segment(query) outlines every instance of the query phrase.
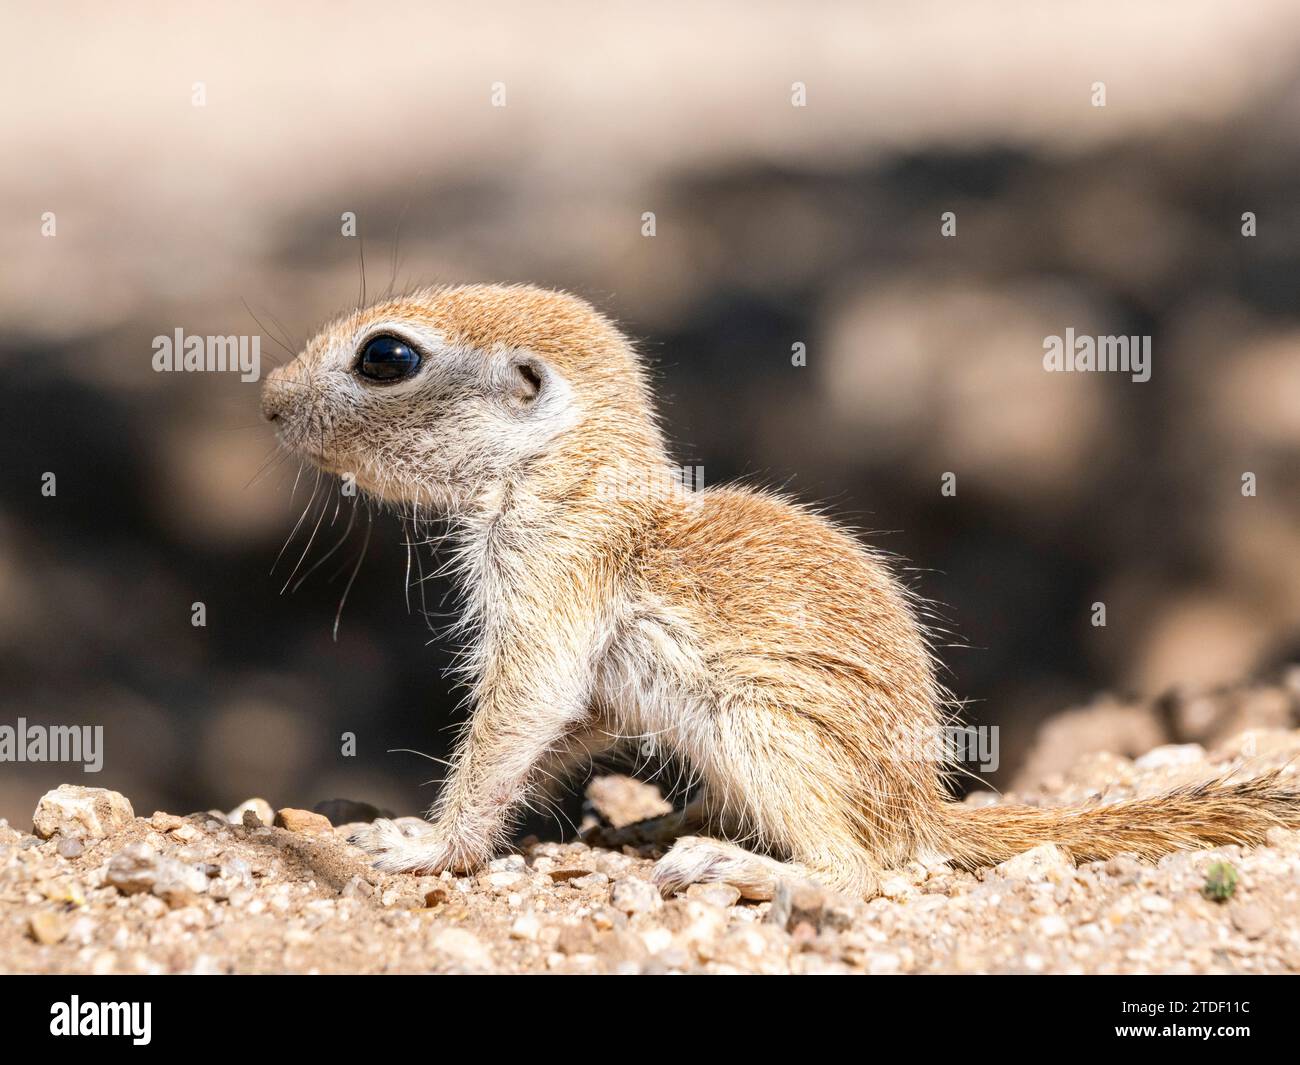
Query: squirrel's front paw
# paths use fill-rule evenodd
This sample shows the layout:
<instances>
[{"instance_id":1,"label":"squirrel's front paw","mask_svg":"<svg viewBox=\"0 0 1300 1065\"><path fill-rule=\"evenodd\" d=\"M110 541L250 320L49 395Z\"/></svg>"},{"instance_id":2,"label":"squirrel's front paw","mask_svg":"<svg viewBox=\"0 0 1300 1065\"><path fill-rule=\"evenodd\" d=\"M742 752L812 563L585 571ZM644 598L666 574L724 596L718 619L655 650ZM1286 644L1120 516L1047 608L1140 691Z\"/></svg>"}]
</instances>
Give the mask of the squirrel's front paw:
<instances>
[{"instance_id":1,"label":"squirrel's front paw","mask_svg":"<svg viewBox=\"0 0 1300 1065\"><path fill-rule=\"evenodd\" d=\"M456 873L470 873L482 863L483 857L478 847L447 832L435 823L431 832L413 837L406 836L394 822L386 819L380 819L349 837L349 841L376 858L374 867L385 872L407 872L419 875L436 875L446 870Z\"/></svg>"}]
</instances>

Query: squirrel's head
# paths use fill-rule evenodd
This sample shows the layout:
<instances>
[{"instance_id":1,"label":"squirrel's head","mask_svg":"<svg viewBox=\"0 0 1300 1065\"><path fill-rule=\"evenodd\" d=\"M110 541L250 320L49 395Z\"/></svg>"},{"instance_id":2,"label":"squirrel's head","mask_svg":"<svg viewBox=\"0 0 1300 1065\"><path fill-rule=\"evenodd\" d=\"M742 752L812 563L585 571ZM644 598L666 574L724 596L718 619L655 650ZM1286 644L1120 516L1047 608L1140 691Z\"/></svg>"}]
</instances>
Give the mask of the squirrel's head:
<instances>
[{"instance_id":1,"label":"squirrel's head","mask_svg":"<svg viewBox=\"0 0 1300 1065\"><path fill-rule=\"evenodd\" d=\"M273 371L264 382L263 415L275 425L282 444L329 472L354 475L360 487L390 502L423 504L445 511L457 511L531 467L559 456L594 466L660 444L641 370L629 343L607 319L577 297L530 287L476 285L427 290L379 302L341 318L323 329L292 362Z\"/></svg>"}]
</instances>

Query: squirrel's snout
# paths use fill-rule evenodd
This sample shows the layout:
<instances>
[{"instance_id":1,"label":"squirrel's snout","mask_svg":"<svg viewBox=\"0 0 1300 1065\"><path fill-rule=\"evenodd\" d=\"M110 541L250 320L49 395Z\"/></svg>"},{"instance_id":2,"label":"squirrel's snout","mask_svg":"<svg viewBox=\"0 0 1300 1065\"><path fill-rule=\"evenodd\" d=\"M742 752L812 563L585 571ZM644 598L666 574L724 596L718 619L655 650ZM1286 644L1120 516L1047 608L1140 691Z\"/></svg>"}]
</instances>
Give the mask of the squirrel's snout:
<instances>
[{"instance_id":1,"label":"squirrel's snout","mask_svg":"<svg viewBox=\"0 0 1300 1065\"><path fill-rule=\"evenodd\" d=\"M275 422L282 414L281 398L278 389L272 388L269 384L264 387L261 399L261 407L263 418L270 422Z\"/></svg>"},{"instance_id":2,"label":"squirrel's snout","mask_svg":"<svg viewBox=\"0 0 1300 1065\"><path fill-rule=\"evenodd\" d=\"M291 388L285 379L284 367L278 367L265 378L261 396L261 408L263 416L269 422L276 422L287 409L290 398Z\"/></svg>"}]
</instances>

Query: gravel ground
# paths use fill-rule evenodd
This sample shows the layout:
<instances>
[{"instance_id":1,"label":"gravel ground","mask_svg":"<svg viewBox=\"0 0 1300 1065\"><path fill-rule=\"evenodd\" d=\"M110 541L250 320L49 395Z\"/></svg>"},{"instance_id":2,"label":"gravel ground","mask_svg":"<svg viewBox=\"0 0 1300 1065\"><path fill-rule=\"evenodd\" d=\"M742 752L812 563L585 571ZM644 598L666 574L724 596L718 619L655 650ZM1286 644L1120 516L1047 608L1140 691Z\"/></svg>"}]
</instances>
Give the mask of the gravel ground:
<instances>
[{"instance_id":1,"label":"gravel ground","mask_svg":"<svg viewBox=\"0 0 1300 1065\"><path fill-rule=\"evenodd\" d=\"M35 834L0 823L0 969L7 972L150 973L490 971L580 973L1051 972L1283 973L1300 971L1300 833L1274 830L1266 846L1181 853L1150 866L1125 856L1076 868L1056 847L1042 847L975 875L914 863L887 878L883 896L866 902L806 888L780 892L774 901L748 902L726 885L696 886L679 898L661 899L648 880L653 858L664 846L630 823L666 810L656 790L625 777L594 780L583 843L528 841L472 878L379 875L345 837L379 812L357 803L323 804L322 813L272 810L256 799L229 814L135 816L124 796L68 785L42 798L34 818ZM1258 729L1236 734L1208 753L1197 744L1165 745L1136 758L1093 752L1032 790L998 800L985 793L969 802L1016 801L1045 804L1149 794L1233 768L1247 773L1289 763L1300 753L1300 730ZM417 819L399 819L409 833L422 830Z\"/></svg>"}]
</instances>

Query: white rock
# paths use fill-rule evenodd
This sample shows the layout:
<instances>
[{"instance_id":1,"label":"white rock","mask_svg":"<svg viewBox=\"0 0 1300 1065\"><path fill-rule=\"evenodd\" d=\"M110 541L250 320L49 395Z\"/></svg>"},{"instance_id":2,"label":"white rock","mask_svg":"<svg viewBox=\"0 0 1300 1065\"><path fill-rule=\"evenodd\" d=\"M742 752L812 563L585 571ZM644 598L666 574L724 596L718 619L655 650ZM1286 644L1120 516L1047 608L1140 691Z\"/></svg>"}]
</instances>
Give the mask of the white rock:
<instances>
[{"instance_id":1,"label":"white rock","mask_svg":"<svg viewBox=\"0 0 1300 1065\"><path fill-rule=\"evenodd\" d=\"M515 870L505 870L488 873L485 879L488 887L496 894L508 894L519 889L528 883L528 877L524 872Z\"/></svg>"},{"instance_id":2,"label":"white rock","mask_svg":"<svg viewBox=\"0 0 1300 1065\"><path fill-rule=\"evenodd\" d=\"M527 941L535 941L538 937L541 927L540 920L533 914L529 913L520 915L513 923L510 930L510 938Z\"/></svg>"},{"instance_id":3,"label":"white rock","mask_svg":"<svg viewBox=\"0 0 1300 1065\"><path fill-rule=\"evenodd\" d=\"M658 927L641 930L640 934L649 954L655 955L670 948L673 944L673 935L667 928Z\"/></svg>"},{"instance_id":4,"label":"white rock","mask_svg":"<svg viewBox=\"0 0 1300 1065\"><path fill-rule=\"evenodd\" d=\"M628 914L657 911L663 907L663 900L657 888L648 881L635 878L624 878L614 883L611 895L611 904L616 908Z\"/></svg>"},{"instance_id":5,"label":"white rock","mask_svg":"<svg viewBox=\"0 0 1300 1065\"><path fill-rule=\"evenodd\" d=\"M894 876L883 881L880 886L880 894L889 898L898 899L915 893L913 886L909 881L899 876Z\"/></svg>"},{"instance_id":6,"label":"white rock","mask_svg":"<svg viewBox=\"0 0 1300 1065\"><path fill-rule=\"evenodd\" d=\"M708 903L695 900L688 900L686 908L686 920L681 934L684 945L695 948L702 956L710 955L713 945L726 931L728 922L727 911Z\"/></svg>"},{"instance_id":7,"label":"white rock","mask_svg":"<svg viewBox=\"0 0 1300 1065\"><path fill-rule=\"evenodd\" d=\"M740 900L741 896L740 890L732 885L724 883L698 883L689 886L686 893L687 897L714 905L725 909L732 906ZM750 911L740 911L746 913Z\"/></svg>"},{"instance_id":8,"label":"white rock","mask_svg":"<svg viewBox=\"0 0 1300 1065\"><path fill-rule=\"evenodd\" d=\"M1056 938L1066 934L1070 928L1065 919L1058 915L1049 915L1040 918L1037 923L1038 933L1045 938Z\"/></svg>"},{"instance_id":9,"label":"white rock","mask_svg":"<svg viewBox=\"0 0 1300 1065\"><path fill-rule=\"evenodd\" d=\"M734 928L726 934L708 955L711 960L747 971L752 969L755 963L766 958L768 951L768 941L760 926ZM706 956L702 951L701 957Z\"/></svg>"},{"instance_id":10,"label":"white rock","mask_svg":"<svg viewBox=\"0 0 1300 1065\"><path fill-rule=\"evenodd\" d=\"M47 839L56 834L81 838L104 838L130 824L135 815L130 802L121 794L110 790L72 785L63 785L41 796L33 816L33 831L37 836Z\"/></svg>"},{"instance_id":11,"label":"white rock","mask_svg":"<svg viewBox=\"0 0 1300 1065\"><path fill-rule=\"evenodd\" d=\"M1173 744L1157 747L1136 759L1134 764L1138 769L1145 770L1189 765L1204 761L1206 752L1200 744L1190 743L1188 744Z\"/></svg>"},{"instance_id":12,"label":"white rock","mask_svg":"<svg viewBox=\"0 0 1300 1065\"><path fill-rule=\"evenodd\" d=\"M234 825L242 825L244 814L250 811L254 813L263 826L271 826L274 821L274 812L269 803L264 799L255 797L248 799L232 810L226 816L228 821Z\"/></svg>"},{"instance_id":13,"label":"white rock","mask_svg":"<svg viewBox=\"0 0 1300 1065\"><path fill-rule=\"evenodd\" d=\"M184 843L192 843L203 834L192 824L186 823L170 832L174 837Z\"/></svg>"},{"instance_id":14,"label":"white rock","mask_svg":"<svg viewBox=\"0 0 1300 1065\"><path fill-rule=\"evenodd\" d=\"M185 906L194 901L197 896L206 892L209 880L202 871L192 866L173 861L164 862L162 874L153 887L153 894L175 907Z\"/></svg>"},{"instance_id":15,"label":"white rock","mask_svg":"<svg viewBox=\"0 0 1300 1065\"><path fill-rule=\"evenodd\" d=\"M1027 881L1033 883L1049 880L1055 881L1073 872L1073 864L1065 851L1055 844L1044 844L1033 848L1001 863L996 868L1000 874L1009 879Z\"/></svg>"},{"instance_id":16,"label":"white rock","mask_svg":"<svg viewBox=\"0 0 1300 1065\"><path fill-rule=\"evenodd\" d=\"M150 891L158 875L158 854L145 843L139 842L130 845L111 858L106 867L106 882L117 888L122 894L129 895Z\"/></svg>"}]
</instances>

